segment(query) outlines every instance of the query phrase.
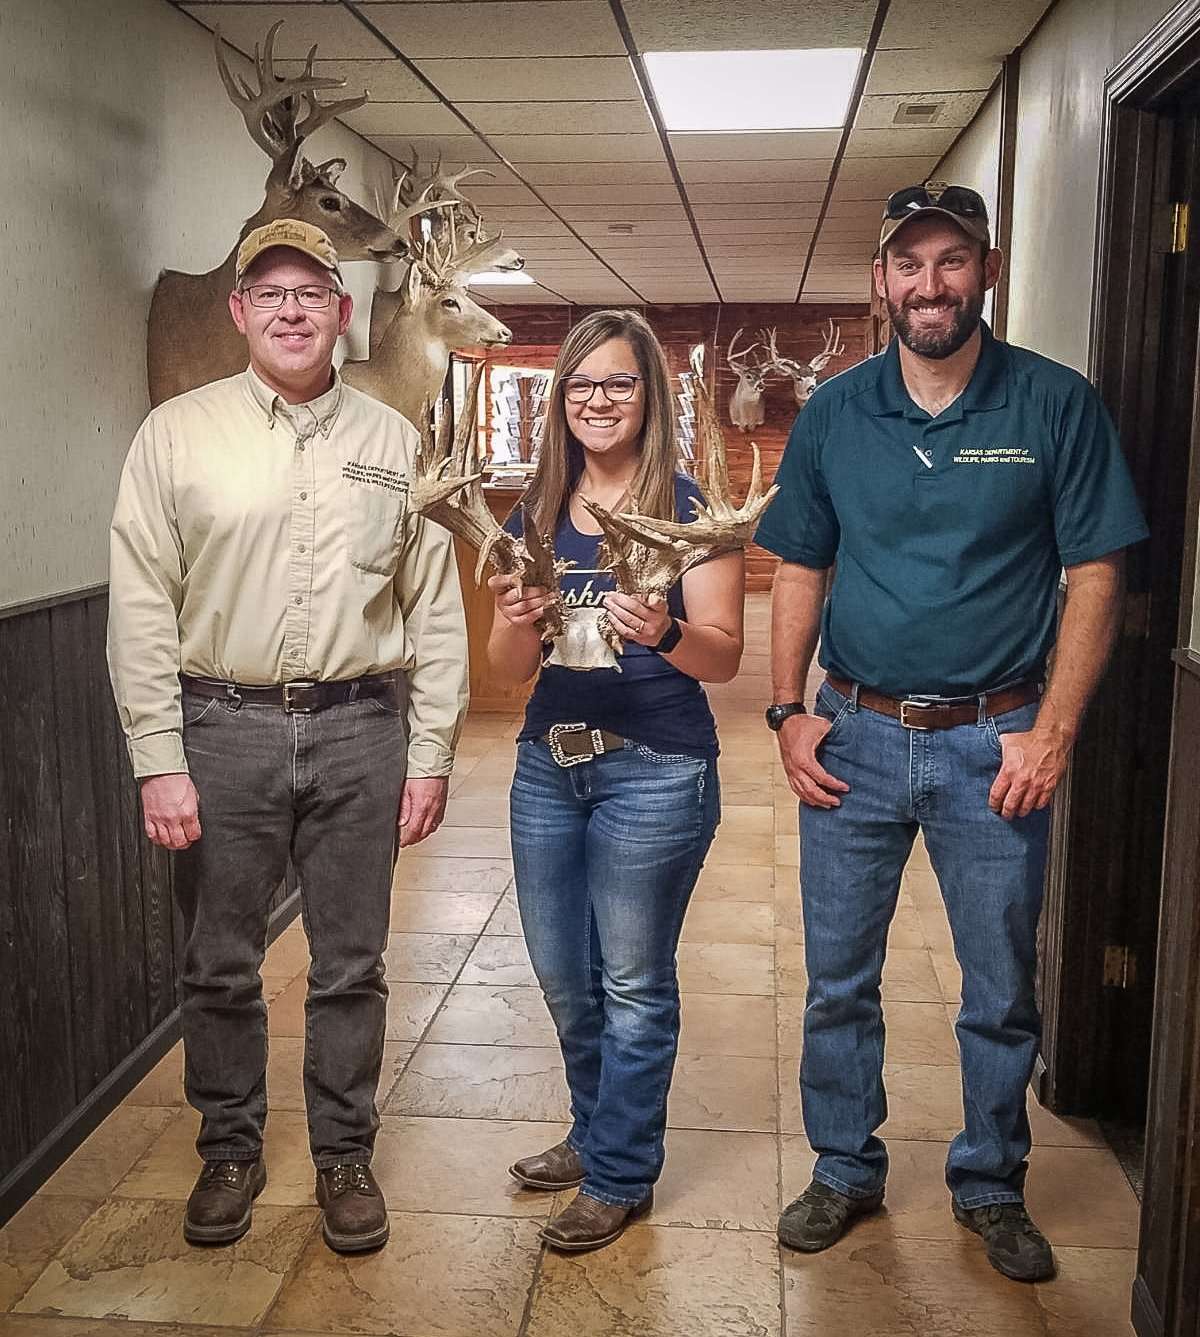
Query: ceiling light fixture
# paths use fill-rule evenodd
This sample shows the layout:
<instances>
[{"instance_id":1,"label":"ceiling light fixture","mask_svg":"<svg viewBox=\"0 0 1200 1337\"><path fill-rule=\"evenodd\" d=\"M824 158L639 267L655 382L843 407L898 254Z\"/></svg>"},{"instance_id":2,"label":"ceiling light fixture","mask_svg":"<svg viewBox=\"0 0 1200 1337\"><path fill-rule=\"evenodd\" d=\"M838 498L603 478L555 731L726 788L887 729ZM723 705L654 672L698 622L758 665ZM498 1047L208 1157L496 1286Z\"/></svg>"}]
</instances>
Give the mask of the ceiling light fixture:
<instances>
[{"instance_id":1,"label":"ceiling light fixture","mask_svg":"<svg viewBox=\"0 0 1200 1337\"><path fill-rule=\"evenodd\" d=\"M854 83L863 55L862 48L824 48L818 49L707 52L683 51L645 53L644 61L668 132L744 132L842 128L845 122Z\"/></svg>"},{"instance_id":2,"label":"ceiling light fixture","mask_svg":"<svg viewBox=\"0 0 1200 1337\"><path fill-rule=\"evenodd\" d=\"M524 271L485 271L470 276L467 283L468 287L484 285L492 286L511 285L533 285L537 281Z\"/></svg>"}]
</instances>

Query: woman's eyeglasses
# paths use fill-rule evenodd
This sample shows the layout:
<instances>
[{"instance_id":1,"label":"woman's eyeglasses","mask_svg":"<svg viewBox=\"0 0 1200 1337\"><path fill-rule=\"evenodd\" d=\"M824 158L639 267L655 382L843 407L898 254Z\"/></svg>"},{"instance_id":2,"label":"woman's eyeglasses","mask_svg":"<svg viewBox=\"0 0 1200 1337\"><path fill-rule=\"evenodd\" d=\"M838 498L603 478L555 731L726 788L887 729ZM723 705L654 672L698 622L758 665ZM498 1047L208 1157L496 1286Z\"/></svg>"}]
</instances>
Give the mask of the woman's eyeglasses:
<instances>
[{"instance_id":1,"label":"woman's eyeglasses","mask_svg":"<svg viewBox=\"0 0 1200 1337\"><path fill-rule=\"evenodd\" d=\"M563 378L561 382L563 394L566 401L578 404L586 403L591 400L596 389L601 387L605 399L611 402L626 402L632 399L636 391L640 377L632 374L616 374L597 381L581 374L573 374Z\"/></svg>"}]
</instances>

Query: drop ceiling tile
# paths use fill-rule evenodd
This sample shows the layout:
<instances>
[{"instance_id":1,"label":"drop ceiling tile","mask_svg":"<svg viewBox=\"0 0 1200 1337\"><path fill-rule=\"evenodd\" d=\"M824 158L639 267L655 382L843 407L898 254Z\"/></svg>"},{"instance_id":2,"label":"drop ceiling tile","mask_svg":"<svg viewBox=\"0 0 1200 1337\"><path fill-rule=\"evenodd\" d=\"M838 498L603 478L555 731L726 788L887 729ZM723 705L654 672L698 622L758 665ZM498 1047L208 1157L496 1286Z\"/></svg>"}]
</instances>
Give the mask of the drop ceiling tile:
<instances>
[{"instance_id":1,"label":"drop ceiling tile","mask_svg":"<svg viewBox=\"0 0 1200 1337\"><path fill-rule=\"evenodd\" d=\"M487 215L488 223L496 223L526 236L557 235L566 231L565 227L548 208L539 204L527 205L498 205L488 208Z\"/></svg>"},{"instance_id":2,"label":"drop ceiling tile","mask_svg":"<svg viewBox=\"0 0 1200 1337\"><path fill-rule=\"evenodd\" d=\"M834 262L819 263L815 258L809 272L809 277L838 278L850 283L871 282L871 273L868 266L859 264L841 264Z\"/></svg>"},{"instance_id":3,"label":"drop ceiling tile","mask_svg":"<svg viewBox=\"0 0 1200 1337\"><path fill-rule=\"evenodd\" d=\"M523 177L532 185L599 184L618 175L622 181L632 184L674 184L668 164L663 159L657 162L625 162L618 165L591 161L550 163L523 162L518 165ZM581 143L581 151L587 151ZM581 141L588 137L580 136Z\"/></svg>"},{"instance_id":4,"label":"drop ceiling tile","mask_svg":"<svg viewBox=\"0 0 1200 1337\"><path fill-rule=\"evenodd\" d=\"M873 193L880 191L886 193L909 184L927 179L938 161L938 155L916 157L879 157L845 158L839 167L838 182L870 187Z\"/></svg>"},{"instance_id":5,"label":"drop ceiling tile","mask_svg":"<svg viewBox=\"0 0 1200 1337\"><path fill-rule=\"evenodd\" d=\"M344 114L339 118L360 134L370 137L378 135L393 136L462 136L465 128L454 112L440 103L432 102L395 102L373 101L364 106Z\"/></svg>"},{"instance_id":6,"label":"drop ceiling tile","mask_svg":"<svg viewBox=\"0 0 1200 1337\"><path fill-rule=\"evenodd\" d=\"M825 216L827 220L849 219L859 221L870 221L877 225L881 221L886 202L886 196L882 195L870 200L839 200L835 193L835 197L828 204Z\"/></svg>"},{"instance_id":7,"label":"drop ceiling tile","mask_svg":"<svg viewBox=\"0 0 1200 1337\"><path fill-rule=\"evenodd\" d=\"M610 185L575 185L546 187L540 190L548 202L556 208L560 205L586 205L603 204L613 208L625 204L662 204L679 203L679 194L675 186L657 185L626 185L614 183Z\"/></svg>"},{"instance_id":8,"label":"drop ceiling tile","mask_svg":"<svg viewBox=\"0 0 1200 1337\"><path fill-rule=\"evenodd\" d=\"M585 56L624 55L625 47L609 6L601 0L524 0L520 3L505 3L492 0L464 3L447 0L436 3L383 3L371 5L369 18L412 60L446 57Z\"/></svg>"},{"instance_id":9,"label":"drop ceiling tile","mask_svg":"<svg viewBox=\"0 0 1200 1337\"><path fill-rule=\"evenodd\" d=\"M515 164L535 162L596 162L608 164L622 164L626 162L665 162L660 140L656 133L621 135L518 135L489 137L497 150Z\"/></svg>"},{"instance_id":10,"label":"drop ceiling tile","mask_svg":"<svg viewBox=\"0 0 1200 1337\"><path fill-rule=\"evenodd\" d=\"M723 282L721 288L725 302L752 303L792 303L795 298L797 287L795 283L783 283L760 285L727 284Z\"/></svg>"},{"instance_id":11,"label":"drop ceiling tile","mask_svg":"<svg viewBox=\"0 0 1200 1337\"><path fill-rule=\"evenodd\" d=\"M896 128L895 117L897 111L902 105L910 103L929 104L942 104L937 116L928 124L930 128L963 128L970 122L987 96L986 91L975 90L964 92L947 92L923 94L893 94L866 96L862 99L855 122L855 130Z\"/></svg>"},{"instance_id":12,"label":"drop ceiling tile","mask_svg":"<svg viewBox=\"0 0 1200 1337\"><path fill-rule=\"evenodd\" d=\"M712 240L737 238L754 239L760 234L780 237L811 232L819 212L819 205L815 202L790 206L795 212L787 218L698 219L698 226L703 237Z\"/></svg>"},{"instance_id":13,"label":"drop ceiling tile","mask_svg":"<svg viewBox=\"0 0 1200 1337\"><path fill-rule=\"evenodd\" d=\"M502 230L506 239L516 246L529 245L572 240L569 231L564 224L555 221L546 223L528 221L508 223L494 213L489 212L485 217L485 224L489 230L498 228Z\"/></svg>"},{"instance_id":14,"label":"drop ceiling tile","mask_svg":"<svg viewBox=\"0 0 1200 1337\"><path fill-rule=\"evenodd\" d=\"M628 218L617 221L616 226L626 223L633 225L633 234L627 235L610 231L612 224L605 222L574 222L575 229L582 237L607 242L628 241L634 245L643 240L682 237L692 241L693 234L690 223L681 213L681 217L658 220L636 220Z\"/></svg>"},{"instance_id":15,"label":"drop ceiling tile","mask_svg":"<svg viewBox=\"0 0 1200 1337\"><path fill-rule=\"evenodd\" d=\"M706 252L711 262L725 264L737 262L753 263L757 262L778 264L802 262L809 249L811 238L805 238L792 245L753 248L747 247L706 247Z\"/></svg>"},{"instance_id":16,"label":"drop ceiling tile","mask_svg":"<svg viewBox=\"0 0 1200 1337\"><path fill-rule=\"evenodd\" d=\"M734 200L717 203L700 203L693 201L693 212L701 226L714 221L739 222L743 220L754 222L760 221L769 229L777 225L779 220L788 220L811 217L815 218L819 211L821 194L812 199L802 201L780 202L765 201L756 198L747 202ZM786 221L781 225L788 226Z\"/></svg>"},{"instance_id":17,"label":"drop ceiling tile","mask_svg":"<svg viewBox=\"0 0 1200 1337\"><path fill-rule=\"evenodd\" d=\"M959 133L956 129L897 128L887 129L856 129L850 134L845 160L864 157L895 155L901 157L910 157L928 154L940 158L950 147Z\"/></svg>"},{"instance_id":18,"label":"drop ceiling tile","mask_svg":"<svg viewBox=\"0 0 1200 1337\"><path fill-rule=\"evenodd\" d=\"M588 133L609 134L654 133L654 126L643 101L633 99L622 101L470 102L461 100L458 105L471 122L487 135Z\"/></svg>"},{"instance_id":19,"label":"drop ceiling tile","mask_svg":"<svg viewBox=\"0 0 1200 1337\"><path fill-rule=\"evenodd\" d=\"M527 188L519 185L481 186L473 185L468 194L472 202L487 217L491 207L499 205L522 206L534 206L540 203L535 195Z\"/></svg>"},{"instance_id":20,"label":"drop ceiling tile","mask_svg":"<svg viewBox=\"0 0 1200 1337\"><path fill-rule=\"evenodd\" d=\"M627 55L617 57L545 58L494 57L469 59L453 58L422 60L416 62L422 73L450 100L464 102L483 101L516 103L576 100L582 95L605 100L638 100L641 95Z\"/></svg>"},{"instance_id":21,"label":"drop ceiling tile","mask_svg":"<svg viewBox=\"0 0 1200 1337\"><path fill-rule=\"evenodd\" d=\"M686 185L749 182L789 183L794 182L818 182L823 186L827 182L832 163L825 160L751 160L741 162L727 161L706 162L694 161L678 163L680 175Z\"/></svg>"},{"instance_id":22,"label":"drop ceiling tile","mask_svg":"<svg viewBox=\"0 0 1200 1337\"><path fill-rule=\"evenodd\" d=\"M865 46L876 9L876 0L841 0L835 4L809 5L779 4L776 0L742 0L735 6L724 0L624 0L623 7L637 45L641 51L765 49L787 49L826 46Z\"/></svg>"},{"instance_id":23,"label":"drop ceiling tile","mask_svg":"<svg viewBox=\"0 0 1200 1337\"><path fill-rule=\"evenodd\" d=\"M591 283L571 286L565 289L563 295L575 304L605 306L611 305L624 306L641 301L640 295L628 286L615 281L610 285L596 285Z\"/></svg>"},{"instance_id":24,"label":"drop ceiling tile","mask_svg":"<svg viewBox=\"0 0 1200 1337\"><path fill-rule=\"evenodd\" d=\"M597 223L612 221L637 223L644 221L669 220L686 221L687 216L676 192L676 202L672 204L597 204L565 205L558 207L561 216L574 224Z\"/></svg>"},{"instance_id":25,"label":"drop ceiling tile","mask_svg":"<svg viewBox=\"0 0 1200 1337\"><path fill-rule=\"evenodd\" d=\"M506 240L511 240L529 263L559 262L573 260L585 260L593 263L593 257L586 247L567 236L560 245L558 239L534 239L528 242L518 243L506 235Z\"/></svg>"},{"instance_id":26,"label":"drop ceiling tile","mask_svg":"<svg viewBox=\"0 0 1200 1337\"><path fill-rule=\"evenodd\" d=\"M346 80L346 92L340 95L331 89L329 96L354 96L367 90L373 100L430 103L436 102L435 96L408 68L389 54L386 59L349 61L317 59L314 63L314 75L323 78L340 78ZM305 60L288 60L275 61L276 72L286 77L300 76L305 68Z\"/></svg>"},{"instance_id":27,"label":"drop ceiling tile","mask_svg":"<svg viewBox=\"0 0 1200 1337\"><path fill-rule=\"evenodd\" d=\"M936 44L939 51L966 54L977 58L982 55L1002 59L1022 43L1048 8L1050 0L1005 0L1001 5L992 0L957 0L953 22L938 22L945 14L944 6L935 6L930 0L892 0L878 45L884 49L917 47Z\"/></svg>"},{"instance_id":28,"label":"drop ceiling tile","mask_svg":"<svg viewBox=\"0 0 1200 1337\"><path fill-rule=\"evenodd\" d=\"M839 219L821 229L821 236L835 238L842 242L877 242L880 230L879 220L870 221L846 220Z\"/></svg>"},{"instance_id":29,"label":"drop ceiling tile","mask_svg":"<svg viewBox=\"0 0 1200 1337\"><path fill-rule=\"evenodd\" d=\"M440 154L446 166L469 164L497 168L501 167L492 154L477 137L465 131L460 123L457 133L430 135L407 133L386 134L373 132L367 136L395 158L411 161L414 151L421 165L429 165L435 162Z\"/></svg>"},{"instance_id":30,"label":"drop ceiling tile","mask_svg":"<svg viewBox=\"0 0 1200 1337\"><path fill-rule=\"evenodd\" d=\"M471 285L471 294L485 306L524 304L564 304L564 299L536 284L530 285Z\"/></svg>"},{"instance_id":31,"label":"drop ceiling tile","mask_svg":"<svg viewBox=\"0 0 1200 1337\"><path fill-rule=\"evenodd\" d=\"M736 203L746 205L763 201L776 203L818 201L823 199L826 189L826 182L752 183L721 182L690 184L687 189L689 200L696 204Z\"/></svg>"},{"instance_id":32,"label":"drop ceiling tile","mask_svg":"<svg viewBox=\"0 0 1200 1337\"><path fill-rule=\"evenodd\" d=\"M925 95L941 91L988 90L999 74L999 61L943 51L941 47L876 51L866 86L866 94L914 93Z\"/></svg>"},{"instance_id":33,"label":"drop ceiling tile","mask_svg":"<svg viewBox=\"0 0 1200 1337\"><path fill-rule=\"evenodd\" d=\"M668 136L674 155L681 165L685 162L741 161L752 159L771 160L818 159L830 164L840 142L842 130L829 130L728 133L675 133Z\"/></svg>"},{"instance_id":34,"label":"drop ceiling tile","mask_svg":"<svg viewBox=\"0 0 1200 1337\"><path fill-rule=\"evenodd\" d=\"M269 28L278 21L284 22L275 41L276 57L304 60L311 46L318 44L318 55L323 59L386 59L393 54L343 6L281 3L236 4L199 3L180 6L211 29L219 22L223 38L248 54L256 45L262 43Z\"/></svg>"},{"instance_id":35,"label":"drop ceiling tile","mask_svg":"<svg viewBox=\"0 0 1200 1337\"><path fill-rule=\"evenodd\" d=\"M655 305L702 305L715 303L717 299L715 291L710 284L693 289L682 289L668 285L664 287L656 287L642 291L646 301Z\"/></svg>"}]
</instances>

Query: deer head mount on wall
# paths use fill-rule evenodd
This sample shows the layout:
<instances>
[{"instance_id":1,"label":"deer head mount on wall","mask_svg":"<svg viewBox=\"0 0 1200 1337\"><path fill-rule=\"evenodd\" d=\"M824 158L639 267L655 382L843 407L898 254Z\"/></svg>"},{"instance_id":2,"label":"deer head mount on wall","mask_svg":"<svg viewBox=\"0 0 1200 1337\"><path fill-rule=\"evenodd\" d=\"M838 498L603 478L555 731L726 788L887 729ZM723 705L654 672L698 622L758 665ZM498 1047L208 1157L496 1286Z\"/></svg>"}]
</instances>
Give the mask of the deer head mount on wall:
<instances>
[{"instance_id":1,"label":"deer head mount on wall","mask_svg":"<svg viewBox=\"0 0 1200 1337\"><path fill-rule=\"evenodd\" d=\"M829 319L823 349L806 364L779 356L776 351L774 339L775 331L771 332L771 353L774 367L792 379L796 404L803 407L815 390L820 374L832 359L845 353L845 346L840 341L840 329Z\"/></svg>"},{"instance_id":2,"label":"deer head mount on wall","mask_svg":"<svg viewBox=\"0 0 1200 1337\"><path fill-rule=\"evenodd\" d=\"M254 228L283 217L294 217L324 229L342 260L394 261L406 256L409 248L403 236L343 193L336 185L346 161L337 157L315 166L302 155L306 140L333 117L365 104L367 94L324 104L318 101L318 92L345 87L345 80L313 76L317 47L311 47L302 74L286 78L275 72L274 47L282 22L276 22L254 54L254 84L229 69L218 27L213 33L217 67L227 93L242 116L250 136L271 161L260 209L244 222L238 241ZM246 364L245 344L228 317L227 297L234 284L236 244L219 267L202 275L165 270L152 297L148 333L148 367L151 404L240 371Z\"/></svg>"},{"instance_id":3,"label":"deer head mount on wall","mask_svg":"<svg viewBox=\"0 0 1200 1337\"><path fill-rule=\"evenodd\" d=\"M777 351L777 328L759 330L757 340L735 354L734 346L744 330L739 328L730 343L726 361L738 380L729 407L730 421L744 432L760 425L765 417L765 388L771 379L791 378L797 406L804 406L816 388L820 374L832 359L843 354L846 348L840 341L840 331L830 318L822 351L806 363L783 357Z\"/></svg>"}]
</instances>

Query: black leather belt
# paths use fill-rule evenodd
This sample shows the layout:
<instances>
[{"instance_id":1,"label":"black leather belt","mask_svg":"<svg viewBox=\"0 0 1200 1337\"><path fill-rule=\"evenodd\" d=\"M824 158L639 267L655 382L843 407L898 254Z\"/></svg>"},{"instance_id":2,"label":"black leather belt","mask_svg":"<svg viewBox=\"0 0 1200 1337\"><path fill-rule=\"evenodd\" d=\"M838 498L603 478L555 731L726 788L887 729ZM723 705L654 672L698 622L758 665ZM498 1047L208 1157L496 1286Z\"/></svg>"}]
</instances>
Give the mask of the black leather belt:
<instances>
[{"instance_id":1,"label":"black leather belt","mask_svg":"<svg viewBox=\"0 0 1200 1337\"><path fill-rule=\"evenodd\" d=\"M397 670L386 673L336 681L295 681L277 685L247 685L181 674L180 681L185 691L203 697L224 700L239 706L243 703L279 706L287 713L316 713L332 706L366 698L383 698L395 690L398 677Z\"/></svg>"},{"instance_id":2,"label":"black leather belt","mask_svg":"<svg viewBox=\"0 0 1200 1337\"><path fill-rule=\"evenodd\" d=\"M861 686L858 693L858 704L867 709L896 719L905 727L917 730L944 729L978 722L980 706L978 697L959 703L944 703L894 698ZM1041 694L1041 683L1030 682L1015 685L992 693L982 693L984 717L1002 714L1038 700ZM853 683L828 674L826 680L839 695L850 697L853 692Z\"/></svg>"},{"instance_id":3,"label":"black leather belt","mask_svg":"<svg viewBox=\"0 0 1200 1337\"><path fill-rule=\"evenodd\" d=\"M591 729L583 722L573 723L561 723L553 725L542 740L548 744L553 758L560 767L571 767L591 760L608 752L623 750L625 743L624 737L603 730Z\"/></svg>"}]
</instances>

